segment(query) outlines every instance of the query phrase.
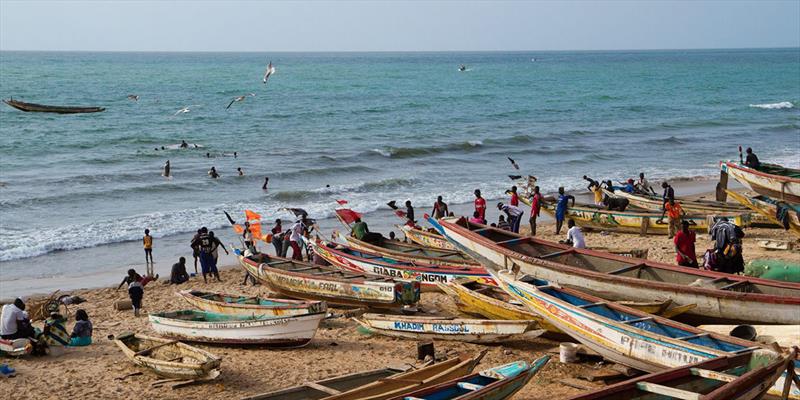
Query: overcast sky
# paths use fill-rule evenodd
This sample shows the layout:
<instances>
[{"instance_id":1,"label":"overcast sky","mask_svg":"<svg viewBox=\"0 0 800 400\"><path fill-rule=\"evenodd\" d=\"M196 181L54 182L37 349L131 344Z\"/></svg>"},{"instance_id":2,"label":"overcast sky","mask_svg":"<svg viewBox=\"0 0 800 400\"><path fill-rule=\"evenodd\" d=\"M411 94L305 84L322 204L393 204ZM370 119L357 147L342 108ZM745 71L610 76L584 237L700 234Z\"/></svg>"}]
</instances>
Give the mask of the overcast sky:
<instances>
[{"instance_id":1,"label":"overcast sky","mask_svg":"<svg viewBox=\"0 0 800 400\"><path fill-rule=\"evenodd\" d=\"M266 2L261 1L71 1L0 0L0 50L194 51L429 51L452 50L581 50L794 47L800 46L800 1L574 1L570 2L474 1L399 2L367 1Z\"/></svg>"}]
</instances>

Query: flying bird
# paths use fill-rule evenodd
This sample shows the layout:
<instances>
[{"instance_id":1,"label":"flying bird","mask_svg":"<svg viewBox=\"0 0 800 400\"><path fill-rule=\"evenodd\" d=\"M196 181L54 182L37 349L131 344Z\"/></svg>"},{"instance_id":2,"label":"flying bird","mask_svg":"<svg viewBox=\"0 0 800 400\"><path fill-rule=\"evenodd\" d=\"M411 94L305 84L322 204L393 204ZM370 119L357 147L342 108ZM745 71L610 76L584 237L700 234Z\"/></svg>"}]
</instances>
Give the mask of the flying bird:
<instances>
[{"instance_id":1,"label":"flying bird","mask_svg":"<svg viewBox=\"0 0 800 400\"><path fill-rule=\"evenodd\" d=\"M266 86L268 78L275 73L275 69L271 61L270 61L265 71L265 73L263 78L263 82Z\"/></svg>"},{"instance_id":2,"label":"flying bird","mask_svg":"<svg viewBox=\"0 0 800 400\"><path fill-rule=\"evenodd\" d=\"M176 111L174 115L182 114L183 113L187 113L191 111L190 107L196 107L200 105L190 105L182 108L177 111Z\"/></svg>"},{"instance_id":3,"label":"flying bird","mask_svg":"<svg viewBox=\"0 0 800 400\"><path fill-rule=\"evenodd\" d=\"M515 161L515 160L509 157L507 157L508 159L516 170L519 170L520 168L516 162Z\"/></svg>"},{"instance_id":4,"label":"flying bird","mask_svg":"<svg viewBox=\"0 0 800 400\"><path fill-rule=\"evenodd\" d=\"M138 102L140 96L138 95L131 94L127 96L128 99L134 101Z\"/></svg>"},{"instance_id":5,"label":"flying bird","mask_svg":"<svg viewBox=\"0 0 800 400\"><path fill-rule=\"evenodd\" d=\"M257 95L254 93L249 93L251 94L239 96L235 98L227 105L226 109L229 109L233 103L234 104L236 102L240 102L246 99L246 97L250 96L253 97Z\"/></svg>"}]
</instances>

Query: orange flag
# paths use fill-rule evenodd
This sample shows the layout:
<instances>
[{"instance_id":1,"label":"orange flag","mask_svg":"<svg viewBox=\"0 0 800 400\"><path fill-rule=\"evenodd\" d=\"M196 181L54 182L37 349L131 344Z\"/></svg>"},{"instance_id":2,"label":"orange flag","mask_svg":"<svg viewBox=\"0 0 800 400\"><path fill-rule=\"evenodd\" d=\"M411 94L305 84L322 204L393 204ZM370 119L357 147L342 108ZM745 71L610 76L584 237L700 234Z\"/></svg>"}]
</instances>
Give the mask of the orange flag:
<instances>
[{"instance_id":1,"label":"orange flag","mask_svg":"<svg viewBox=\"0 0 800 400\"><path fill-rule=\"evenodd\" d=\"M242 234L244 230L244 229L241 225L237 224L234 224L233 226L233 230L238 234Z\"/></svg>"},{"instance_id":2,"label":"orange flag","mask_svg":"<svg viewBox=\"0 0 800 400\"><path fill-rule=\"evenodd\" d=\"M260 214L254 212L250 210L245 210L246 218L247 221L256 220L260 220L261 218Z\"/></svg>"}]
</instances>

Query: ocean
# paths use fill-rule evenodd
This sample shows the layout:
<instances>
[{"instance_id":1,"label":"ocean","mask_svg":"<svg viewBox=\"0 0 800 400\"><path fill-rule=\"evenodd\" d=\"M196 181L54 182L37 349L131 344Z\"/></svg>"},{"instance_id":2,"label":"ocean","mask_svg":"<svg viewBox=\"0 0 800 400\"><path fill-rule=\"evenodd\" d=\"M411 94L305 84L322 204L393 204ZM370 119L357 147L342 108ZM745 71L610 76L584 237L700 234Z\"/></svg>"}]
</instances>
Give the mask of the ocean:
<instances>
[{"instance_id":1,"label":"ocean","mask_svg":"<svg viewBox=\"0 0 800 400\"><path fill-rule=\"evenodd\" d=\"M574 191L586 186L580 176L619 180L644 173L653 180L714 178L720 159L738 159L737 145L752 146L762 161L800 166L800 49L577 52L313 53L158 53L0 52L0 96L43 104L103 106L106 112L80 115L25 113L4 105L0 109L0 298L29 291L42 279L85 285L104 274L122 277L126 266L143 264L139 241L145 227L154 232L158 267L167 272L176 254L191 256L186 243L200 225L215 228L233 242L223 210L241 218L244 208L261 212L265 219L290 218L280 207L302 207L320 221L331 217L338 198L357 211L388 218L387 200L411 201L426 210L439 194L452 205L471 202L473 189L480 188L488 199L498 199L511 183L508 174L534 174L545 193L561 186ZM269 60L277 70L265 86L260 79ZM169 159L173 178L161 177L161 167ZM215 181L206 174L213 165L222 176ZM225 109L233 97L255 93ZM523 168L516 172L505 157L513 158ZM271 178L268 192L260 189L265 176ZM177 148L182 139L193 145L188 149ZM188 113L174 114L185 106L191 106Z\"/></svg>"}]
</instances>

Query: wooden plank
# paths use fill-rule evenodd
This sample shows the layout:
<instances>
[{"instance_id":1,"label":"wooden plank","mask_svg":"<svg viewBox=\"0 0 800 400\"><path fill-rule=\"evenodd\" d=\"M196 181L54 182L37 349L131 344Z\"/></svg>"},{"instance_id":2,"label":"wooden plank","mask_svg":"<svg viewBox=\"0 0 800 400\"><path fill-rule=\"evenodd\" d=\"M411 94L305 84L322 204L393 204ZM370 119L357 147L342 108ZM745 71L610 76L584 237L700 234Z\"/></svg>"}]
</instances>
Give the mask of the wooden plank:
<instances>
[{"instance_id":1,"label":"wooden plank","mask_svg":"<svg viewBox=\"0 0 800 400\"><path fill-rule=\"evenodd\" d=\"M555 257L574 252L574 248L571 248L571 249L555 252L536 257L542 259L551 258Z\"/></svg>"},{"instance_id":2,"label":"wooden plank","mask_svg":"<svg viewBox=\"0 0 800 400\"><path fill-rule=\"evenodd\" d=\"M731 375L715 371L705 369L697 368L690 368L690 371L693 375L724 382L731 382L737 379L738 377Z\"/></svg>"},{"instance_id":3,"label":"wooden plank","mask_svg":"<svg viewBox=\"0 0 800 400\"><path fill-rule=\"evenodd\" d=\"M685 400L700 400L701 396L700 394L670 387L648 382L639 382L635 385L639 390L651 393L663 395Z\"/></svg>"},{"instance_id":4,"label":"wooden plank","mask_svg":"<svg viewBox=\"0 0 800 400\"><path fill-rule=\"evenodd\" d=\"M607 274L614 275L624 273L633 270L648 266L644 263L639 263L641 264L637 264L631 265L614 270L611 271Z\"/></svg>"},{"instance_id":5,"label":"wooden plank","mask_svg":"<svg viewBox=\"0 0 800 400\"><path fill-rule=\"evenodd\" d=\"M314 389L327 393L331 395L336 395L341 393L340 391L324 386L315 382L306 382L305 385Z\"/></svg>"}]
</instances>

